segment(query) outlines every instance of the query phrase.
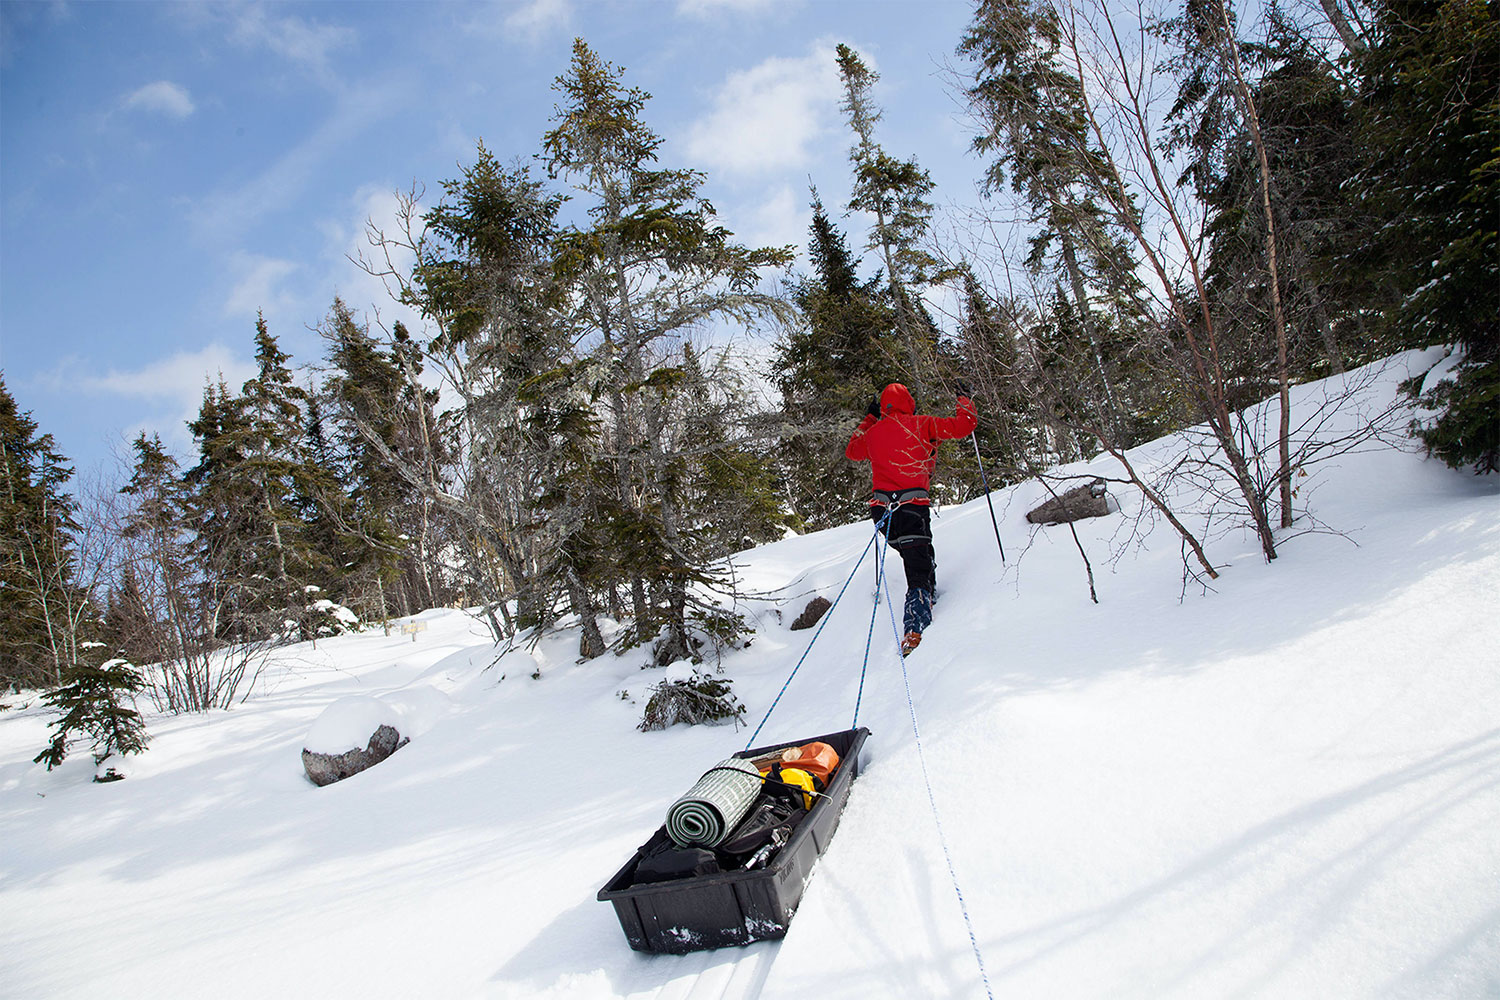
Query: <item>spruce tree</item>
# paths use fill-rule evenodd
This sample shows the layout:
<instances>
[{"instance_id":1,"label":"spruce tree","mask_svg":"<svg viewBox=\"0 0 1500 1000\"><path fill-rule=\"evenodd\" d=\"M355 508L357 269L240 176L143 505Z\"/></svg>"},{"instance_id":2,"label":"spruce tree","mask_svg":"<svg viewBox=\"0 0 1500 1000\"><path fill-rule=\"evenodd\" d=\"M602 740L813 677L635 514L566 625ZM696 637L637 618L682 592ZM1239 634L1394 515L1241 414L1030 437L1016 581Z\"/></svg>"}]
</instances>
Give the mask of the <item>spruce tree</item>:
<instances>
[{"instance_id":1,"label":"spruce tree","mask_svg":"<svg viewBox=\"0 0 1500 1000\"><path fill-rule=\"evenodd\" d=\"M991 489L1030 477L1032 469L1044 463L1047 449L1041 431L1043 419L1037 410L1028 363L1017 340L1024 335L1013 316L1015 309L1003 309L987 293L969 269L964 270L960 339L974 398L985 418L978 426L976 438L984 464L993 469L984 477Z\"/></svg>"},{"instance_id":2,"label":"spruce tree","mask_svg":"<svg viewBox=\"0 0 1500 1000\"><path fill-rule=\"evenodd\" d=\"M193 560L200 578L198 598L202 620L210 622L214 637L230 641L250 638L260 630L250 621L261 609L259 592L263 589L255 579L253 502L237 475L245 459L243 451L246 436L237 402L223 381L206 386L197 417L187 425L198 446L199 461L183 474L183 483L190 489L189 526L194 547Z\"/></svg>"},{"instance_id":3,"label":"spruce tree","mask_svg":"<svg viewBox=\"0 0 1500 1000\"><path fill-rule=\"evenodd\" d=\"M331 569L326 554L313 549L306 534L306 502L319 475L306 451L305 396L262 316L256 322L257 374L243 385L240 395L232 397L223 385L208 388L198 418L189 425L199 445L200 461L185 477L194 488L201 561L213 601L219 605L220 638L231 640L264 640L279 637L304 608L304 587L326 580Z\"/></svg>"},{"instance_id":4,"label":"spruce tree","mask_svg":"<svg viewBox=\"0 0 1500 1000\"><path fill-rule=\"evenodd\" d=\"M855 171L849 208L869 213L875 219L866 248L877 251L885 272L886 289L903 348L899 362L906 381L920 401L935 378L934 363L938 332L921 302L922 288L939 277L939 262L922 246L930 225L932 206L928 200L934 187L929 174L914 159L901 160L889 155L874 138L874 128L883 115L871 92L880 78L849 45L837 46L837 61L844 90L841 108L856 139L848 155Z\"/></svg>"},{"instance_id":5,"label":"spruce tree","mask_svg":"<svg viewBox=\"0 0 1500 1000\"><path fill-rule=\"evenodd\" d=\"M752 323L782 307L776 299L755 290L763 272L790 262L789 248L748 249L735 244L699 191L704 178L698 172L656 166L661 141L640 118L649 95L622 84L623 71L602 60L580 39L575 41L571 68L555 85L562 98L542 145L550 174L569 179L587 200L588 223L565 230L556 244L557 271L575 305L576 326L590 349L588 376L607 409L604 446L612 467L611 496L599 497L596 508L614 507L612 548L623 558L637 639L645 639L666 627L656 655L662 662L692 654L684 591L706 571L689 554L679 468L682 458L669 436L672 400L683 390L683 335L697 325L713 322Z\"/></svg>"},{"instance_id":6,"label":"spruce tree","mask_svg":"<svg viewBox=\"0 0 1500 1000\"><path fill-rule=\"evenodd\" d=\"M286 608L296 607L300 599L295 596L306 583L325 578L328 568L325 555L308 544L305 529L305 503L317 468L306 448L306 393L297 385L285 354L269 331L262 316L257 319L255 340L258 374L244 384L238 404L244 421L243 467L236 471L244 477L257 522L255 534L264 557L258 571L272 582L271 602Z\"/></svg>"},{"instance_id":7,"label":"spruce tree","mask_svg":"<svg viewBox=\"0 0 1500 1000\"><path fill-rule=\"evenodd\" d=\"M861 282L844 234L834 225L814 191L808 250L814 271L793 283L790 297L802 319L778 340L773 378L781 397L786 429L781 445L781 462L789 501L797 524L806 529L821 529L850 521L869 487L868 476L843 458L843 447L851 430L863 416L873 395L895 378L901 342L896 330L896 319L877 277Z\"/></svg>"},{"instance_id":8,"label":"spruce tree","mask_svg":"<svg viewBox=\"0 0 1500 1000\"><path fill-rule=\"evenodd\" d=\"M413 558L412 538L420 535L410 508L418 505L416 487L403 476L394 459L403 447L399 434L408 415L410 392L398 363L370 335L341 300L336 298L321 333L330 341L328 360L333 371L322 388L331 413L322 432L311 436L315 458L320 449L327 456L315 462L322 475L313 481L320 528L313 531L328 538L322 543L338 554L340 600L367 618L386 619L415 612L425 605L419 593L404 593L397 580L408 577L402 570ZM322 402L309 393L310 413L323 417Z\"/></svg>"},{"instance_id":9,"label":"spruce tree","mask_svg":"<svg viewBox=\"0 0 1500 1000\"><path fill-rule=\"evenodd\" d=\"M1450 380L1432 388L1422 402L1441 411L1436 420L1417 428L1432 452L1454 467L1471 466L1479 473L1500 471L1500 282L1495 275L1500 248L1500 171L1495 138L1500 131L1500 11L1483 0L1385 0L1375 5L1374 43L1355 59L1361 90L1355 125L1365 165L1353 184L1370 216L1378 222L1363 252L1352 255L1345 266L1374 272L1389 282L1394 294L1384 322L1392 338L1406 347L1460 344L1464 357Z\"/></svg>"},{"instance_id":10,"label":"spruce tree","mask_svg":"<svg viewBox=\"0 0 1500 1000\"><path fill-rule=\"evenodd\" d=\"M49 434L38 434L38 426L28 413L21 413L0 375L0 684L19 686L56 685L76 657L90 597L76 582L74 503L64 490L73 473Z\"/></svg>"},{"instance_id":11,"label":"spruce tree","mask_svg":"<svg viewBox=\"0 0 1500 1000\"><path fill-rule=\"evenodd\" d=\"M101 764L114 754L128 755L143 752L148 741L143 719L133 705L133 698L144 686L144 679L136 668L125 659L116 658L94 665L75 663L65 672L63 684L44 695L44 701L62 714L50 725L53 731L47 747L34 758L35 763L45 763L48 770L62 763L77 741L88 739L95 764ZM110 781L120 776L111 770L94 780Z\"/></svg>"},{"instance_id":12,"label":"spruce tree","mask_svg":"<svg viewBox=\"0 0 1500 1000\"><path fill-rule=\"evenodd\" d=\"M512 632L517 622L526 627L550 624L556 579L550 572L561 536L571 530L537 510L538 498L547 490L557 445L528 393L545 384L549 395L578 393L560 373L571 371L573 330L563 313L553 248L561 198L547 192L526 167L506 168L481 144L476 161L463 169L461 178L445 182L443 201L423 217L426 227L409 297L440 330L429 349L440 361L460 402L452 413L455 485L450 489L435 482L430 462L403 461L409 479L416 473L424 491L453 521L455 542L463 551L467 585L487 610L496 636ZM586 620L591 612L586 605L574 609ZM513 599L517 612L513 621L508 610Z\"/></svg>"},{"instance_id":13,"label":"spruce tree","mask_svg":"<svg viewBox=\"0 0 1500 1000\"><path fill-rule=\"evenodd\" d=\"M1131 363L1128 341L1119 336L1118 325L1139 324L1142 310L1136 262L1097 192L1110 170L1089 132L1081 83L1062 55L1059 13L1051 2L982 0L957 50L974 61L974 83L967 93L981 128L972 144L975 152L990 158L983 183L989 197L1010 189L1024 199L1033 231L1025 264L1055 292L1042 307L1049 313L1065 301L1065 314L1042 317L1055 335L1065 331L1072 340L1051 339L1061 352L1051 363L1068 362L1066 374L1039 388L1047 409L1079 412L1087 403L1087 421L1125 446L1143 439L1138 415L1158 394L1147 373ZM1061 458L1073 457L1072 434L1054 425L1054 440ZM1064 387L1071 399L1057 399Z\"/></svg>"}]
</instances>

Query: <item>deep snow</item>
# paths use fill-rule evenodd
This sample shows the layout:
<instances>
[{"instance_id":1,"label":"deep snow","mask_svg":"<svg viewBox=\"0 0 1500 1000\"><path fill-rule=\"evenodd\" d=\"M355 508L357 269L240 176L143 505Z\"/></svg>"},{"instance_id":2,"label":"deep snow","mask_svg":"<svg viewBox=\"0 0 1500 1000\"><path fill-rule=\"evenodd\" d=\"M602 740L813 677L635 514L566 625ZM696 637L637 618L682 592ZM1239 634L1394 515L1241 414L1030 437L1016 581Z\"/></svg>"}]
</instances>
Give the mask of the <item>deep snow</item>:
<instances>
[{"instance_id":1,"label":"deep snow","mask_svg":"<svg viewBox=\"0 0 1500 1000\"><path fill-rule=\"evenodd\" d=\"M1299 487L1326 531L1286 539L1271 566L1247 532L1210 530L1209 554L1224 570L1210 591L1183 581L1180 545L1164 523L1137 543L1122 528L1140 500L1115 486L1125 512L1077 526L1098 578L1099 605L1090 604L1081 562L1066 527L1032 528L1023 516L1045 493L1033 482L994 494L1010 562L1000 565L984 500L946 509L935 519L942 597L929 638L905 663L938 813L994 997L1063 998L1475 998L1500 993L1500 485L1387 446L1320 464ZM30 760L44 744L48 715L34 698L11 698L0 718L0 995L7 997L612 997L913 998L985 995L916 757L912 714L887 612L881 608L858 721L871 729L869 761L785 941L678 957L634 954L597 891L705 768L746 744L751 729L684 727L647 735L634 730L650 686L662 678L640 652L578 664L571 633L499 655L478 623L458 610L431 610L414 636L377 630L283 649L243 706L202 716L150 716L151 749L126 763L129 780L98 786L86 753L50 773ZM786 628L814 592L833 598L870 537L867 522L761 547L736 559L758 630L752 645L722 661L754 728L813 634ZM850 727L872 607L867 560L757 741L768 744ZM358 713L399 717L414 740L375 769L320 790L303 777L299 752L325 709L346 697L314 739L338 744ZM1418 358L1408 355L1362 392L1377 409ZM1166 440L1131 454L1146 469L1172 451ZM1302 414L1327 386L1297 389Z\"/></svg>"}]
</instances>

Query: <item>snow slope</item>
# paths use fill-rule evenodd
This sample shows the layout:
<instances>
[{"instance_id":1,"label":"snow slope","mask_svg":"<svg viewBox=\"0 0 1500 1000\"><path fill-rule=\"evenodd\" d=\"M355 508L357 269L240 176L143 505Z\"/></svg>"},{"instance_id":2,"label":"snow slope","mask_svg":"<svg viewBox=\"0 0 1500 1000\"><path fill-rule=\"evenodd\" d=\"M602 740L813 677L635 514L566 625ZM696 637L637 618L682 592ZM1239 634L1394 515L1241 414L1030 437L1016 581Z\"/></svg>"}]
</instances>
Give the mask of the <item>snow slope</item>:
<instances>
[{"instance_id":1,"label":"snow slope","mask_svg":"<svg viewBox=\"0 0 1500 1000\"><path fill-rule=\"evenodd\" d=\"M1500 486L1388 447L1324 463L1302 485L1319 521L1339 531L1288 538L1271 566L1245 532L1215 532L1208 552L1224 570L1210 592L1183 582L1179 543L1162 524L1137 545L1121 529L1139 500L1116 487L1125 512L1077 526L1098 578L1100 604L1092 604L1068 529L1030 527L1023 514L1045 494L1035 482L994 494L1010 562L1000 565L984 500L943 510L935 523L942 597L928 641L902 667L886 609L880 608L858 722L871 728L870 758L785 941L676 957L632 953L599 889L707 766L747 744L749 729L696 727L642 735L634 729L656 671L637 654L576 664L574 635L501 654L461 611L428 611L416 636L370 632L285 649L244 706L200 717L150 717L151 750L128 762L129 780L97 786L86 754L49 774L29 760L45 742L46 713L27 698L0 714L0 997L904 998L985 996L1017 998L1471 998L1500 996ZM862 523L759 548L738 558L759 634L723 666L758 724L812 635L785 627L814 593L835 597L870 536ZM850 726L872 610L868 559L756 742L798 739ZM319 790L303 777L298 751L322 712L343 698L376 698L411 729L412 742L373 770ZM1392 398L1410 356L1364 391L1372 406ZM939 819L976 938L972 947L938 834ZM1131 456L1147 468L1170 451L1161 441ZM936 821L923 782L913 717L932 782ZM1296 397L1308 407L1327 387L1307 386Z\"/></svg>"}]
</instances>

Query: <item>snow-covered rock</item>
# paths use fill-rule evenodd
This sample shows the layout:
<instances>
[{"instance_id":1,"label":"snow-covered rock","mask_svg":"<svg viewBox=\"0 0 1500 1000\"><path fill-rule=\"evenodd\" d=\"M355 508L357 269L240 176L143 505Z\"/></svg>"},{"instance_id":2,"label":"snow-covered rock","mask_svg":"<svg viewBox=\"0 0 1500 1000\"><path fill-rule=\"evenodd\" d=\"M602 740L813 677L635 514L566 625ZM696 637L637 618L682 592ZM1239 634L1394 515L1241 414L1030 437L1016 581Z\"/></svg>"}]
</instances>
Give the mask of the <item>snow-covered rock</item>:
<instances>
[{"instance_id":1,"label":"snow-covered rock","mask_svg":"<svg viewBox=\"0 0 1500 1000\"><path fill-rule=\"evenodd\" d=\"M409 741L411 737L402 735L403 713L399 708L379 699L365 696L344 697L328 706L309 731L302 752L303 765L310 780L320 787L341 780L379 763Z\"/></svg>"}]
</instances>

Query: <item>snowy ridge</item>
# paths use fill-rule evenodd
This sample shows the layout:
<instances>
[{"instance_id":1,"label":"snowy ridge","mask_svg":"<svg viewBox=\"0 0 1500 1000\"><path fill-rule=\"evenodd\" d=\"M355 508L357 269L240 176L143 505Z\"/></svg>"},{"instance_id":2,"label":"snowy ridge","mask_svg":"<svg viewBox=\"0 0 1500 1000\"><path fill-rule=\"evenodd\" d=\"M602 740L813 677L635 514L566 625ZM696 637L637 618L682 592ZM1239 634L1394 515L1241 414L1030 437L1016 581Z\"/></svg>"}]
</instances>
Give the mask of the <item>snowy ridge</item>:
<instances>
[{"instance_id":1,"label":"snowy ridge","mask_svg":"<svg viewBox=\"0 0 1500 1000\"><path fill-rule=\"evenodd\" d=\"M1032 482L994 494L1009 563L1001 568L984 500L946 509L934 520L942 601L929 637L906 662L937 803L995 996L1065 998L1474 998L1500 995L1500 526L1498 485L1391 447L1371 446L1320 465L1300 485L1324 531L1284 540L1277 563L1265 565L1253 536L1218 519L1208 525L1209 554L1224 571L1210 591L1184 584L1180 543L1163 523L1137 539L1126 527L1140 499L1115 486L1123 513L1077 525L1101 598L1092 605L1071 533L1023 521L1046 490ZM10 697L0 729L0 995L22 997L443 997L781 1000L984 996L923 787L898 660L882 608L860 709L869 760L784 941L675 957L632 953L609 906L593 897L707 765L742 747L750 730L699 727L644 734L633 729L659 671L642 669L644 654L576 663L577 637L564 633L500 656L479 624L457 610L427 611L417 638L377 630L284 649L252 699L229 713L147 719L154 742L121 783L94 785L87 755L49 773L33 763L49 719L35 700ZM758 635L722 664L753 725L770 705L811 635L786 628L814 592L832 598L870 537L867 521L762 547L738 558ZM849 727L872 608L864 576L853 584L759 739L765 744ZM302 776L299 752L319 716L345 698L372 699L410 721L414 740L372 770L319 790ZM1371 413L1393 401L1406 367L1352 374ZM1177 447L1162 440L1131 453L1144 470ZM1321 383L1296 390L1300 418L1331 388ZM1087 470L1118 475L1103 458Z\"/></svg>"}]
</instances>

